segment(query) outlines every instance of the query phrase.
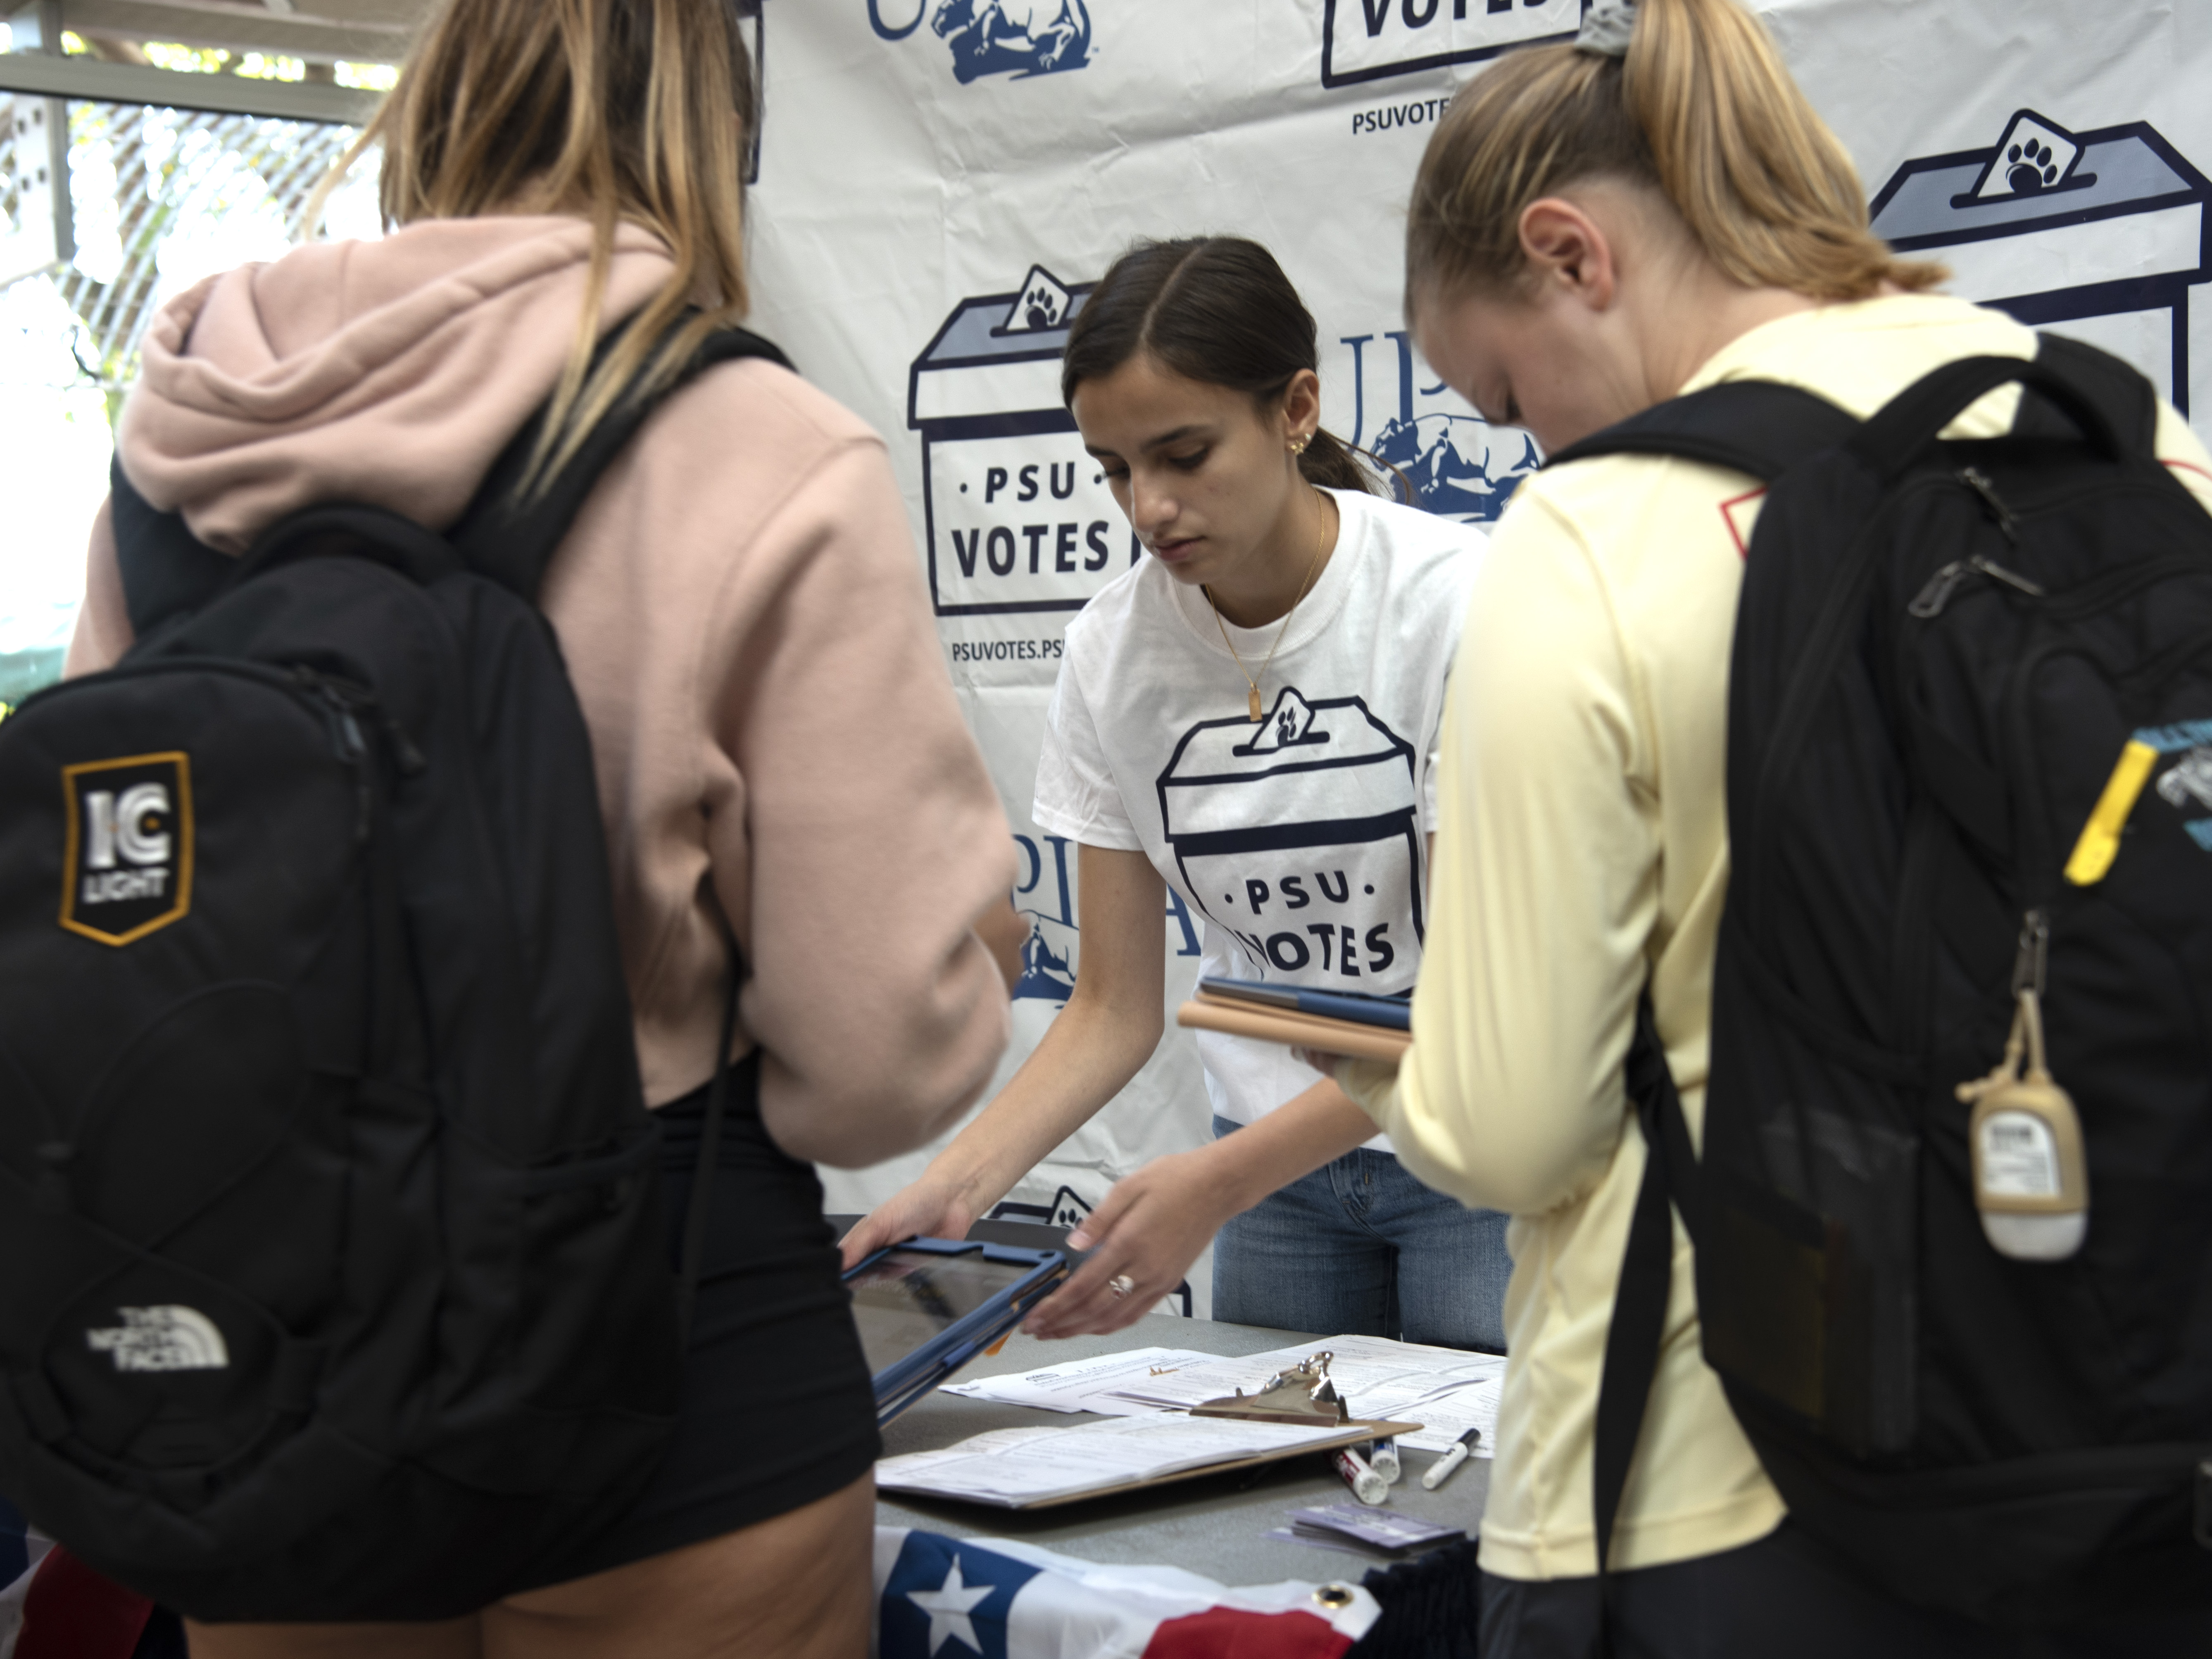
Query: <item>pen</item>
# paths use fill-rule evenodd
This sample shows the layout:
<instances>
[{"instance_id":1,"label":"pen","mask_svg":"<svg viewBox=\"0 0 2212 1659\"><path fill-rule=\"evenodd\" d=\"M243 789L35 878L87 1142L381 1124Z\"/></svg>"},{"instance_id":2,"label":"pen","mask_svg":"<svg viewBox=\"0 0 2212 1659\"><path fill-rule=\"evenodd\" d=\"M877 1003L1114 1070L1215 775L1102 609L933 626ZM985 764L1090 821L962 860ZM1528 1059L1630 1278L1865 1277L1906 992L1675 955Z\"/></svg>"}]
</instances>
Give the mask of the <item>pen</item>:
<instances>
[{"instance_id":1,"label":"pen","mask_svg":"<svg viewBox=\"0 0 2212 1659\"><path fill-rule=\"evenodd\" d=\"M1401 1467L1395 1437L1382 1437L1371 1443L1368 1459L1376 1473L1382 1477L1387 1485L1396 1485L1401 1477Z\"/></svg>"},{"instance_id":2,"label":"pen","mask_svg":"<svg viewBox=\"0 0 2212 1659\"><path fill-rule=\"evenodd\" d=\"M1469 1456L1473 1446L1480 1437L1480 1428L1469 1428L1423 1474L1421 1483L1425 1490L1434 1491Z\"/></svg>"},{"instance_id":3,"label":"pen","mask_svg":"<svg viewBox=\"0 0 2212 1659\"><path fill-rule=\"evenodd\" d=\"M1363 1504L1380 1506L1386 1501L1389 1487L1383 1478L1352 1449L1347 1447L1339 1450L1334 1458L1334 1468Z\"/></svg>"}]
</instances>

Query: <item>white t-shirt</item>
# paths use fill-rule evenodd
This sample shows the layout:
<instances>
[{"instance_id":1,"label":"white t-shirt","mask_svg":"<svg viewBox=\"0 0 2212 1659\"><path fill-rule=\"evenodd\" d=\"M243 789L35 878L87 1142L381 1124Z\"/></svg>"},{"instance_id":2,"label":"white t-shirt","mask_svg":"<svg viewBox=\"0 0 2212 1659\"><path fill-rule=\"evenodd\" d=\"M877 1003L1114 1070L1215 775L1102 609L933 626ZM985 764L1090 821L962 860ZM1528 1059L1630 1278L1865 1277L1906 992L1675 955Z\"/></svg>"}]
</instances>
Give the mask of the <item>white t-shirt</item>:
<instances>
[{"instance_id":1,"label":"white t-shirt","mask_svg":"<svg viewBox=\"0 0 2212 1659\"><path fill-rule=\"evenodd\" d=\"M1249 721L1247 687L1205 595L1148 557L1099 592L1070 624L1040 761L1032 817L1040 827L1087 846L1142 852L1204 924L1200 973L1329 989L1395 994L1418 979L1426 896L1425 837L1434 830L1436 757L1445 683L1485 537L1479 530L1363 494L1332 490L1341 516L1335 551L1275 647L1279 622L1227 633L1253 674L1276 646L1261 686L1266 720ZM1248 1125L1320 1080L1282 1045L1201 1031L1196 1039L1214 1114Z\"/></svg>"}]
</instances>

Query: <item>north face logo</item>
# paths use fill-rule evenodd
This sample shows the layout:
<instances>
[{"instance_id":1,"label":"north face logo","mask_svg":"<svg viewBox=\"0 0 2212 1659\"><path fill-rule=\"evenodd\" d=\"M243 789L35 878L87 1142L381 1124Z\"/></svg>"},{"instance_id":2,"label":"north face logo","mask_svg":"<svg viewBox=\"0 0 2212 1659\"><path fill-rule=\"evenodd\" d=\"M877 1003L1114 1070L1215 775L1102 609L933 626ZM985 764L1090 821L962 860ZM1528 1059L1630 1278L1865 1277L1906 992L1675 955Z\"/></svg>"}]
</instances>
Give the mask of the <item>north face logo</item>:
<instances>
[{"instance_id":1,"label":"north face logo","mask_svg":"<svg viewBox=\"0 0 2212 1659\"><path fill-rule=\"evenodd\" d=\"M120 1327L86 1329L87 1344L93 1352L111 1353L118 1372L161 1372L228 1368L229 1362L226 1343L215 1322L197 1310L178 1304L140 1308L119 1307L116 1313L125 1322Z\"/></svg>"},{"instance_id":2,"label":"north face logo","mask_svg":"<svg viewBox=\"0 0 2212 1659\"><path fill-rule=\"evenodd\" d=\"M60 923L68 930L112 945L126 945L185 916L189 908L194 845L189 757L179 751L80 764L62 769L68 821Z\"/></svg>"}]
</instances>

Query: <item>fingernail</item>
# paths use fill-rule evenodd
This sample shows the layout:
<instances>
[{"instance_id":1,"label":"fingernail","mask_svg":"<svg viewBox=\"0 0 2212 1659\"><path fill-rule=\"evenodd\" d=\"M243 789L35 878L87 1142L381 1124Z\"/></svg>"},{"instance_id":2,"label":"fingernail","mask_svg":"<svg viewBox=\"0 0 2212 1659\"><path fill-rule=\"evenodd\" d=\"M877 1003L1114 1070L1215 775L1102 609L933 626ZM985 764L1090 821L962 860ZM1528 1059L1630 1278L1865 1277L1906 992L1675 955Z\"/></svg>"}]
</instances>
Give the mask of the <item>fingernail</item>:
<instances>
[{"instance_id":1,"label":"fingernail","mask_svg":"<svg viewBox=\"0 0 2212 1659\"><path fill-rule=\"evenodd\" d=\"M1069 1234L1066 1242L1069 1248L1078 1250L1086 1250L1091 1247L1093 1240L1087 1231L1079 1229Z\"/></svg>"}]
</instances>

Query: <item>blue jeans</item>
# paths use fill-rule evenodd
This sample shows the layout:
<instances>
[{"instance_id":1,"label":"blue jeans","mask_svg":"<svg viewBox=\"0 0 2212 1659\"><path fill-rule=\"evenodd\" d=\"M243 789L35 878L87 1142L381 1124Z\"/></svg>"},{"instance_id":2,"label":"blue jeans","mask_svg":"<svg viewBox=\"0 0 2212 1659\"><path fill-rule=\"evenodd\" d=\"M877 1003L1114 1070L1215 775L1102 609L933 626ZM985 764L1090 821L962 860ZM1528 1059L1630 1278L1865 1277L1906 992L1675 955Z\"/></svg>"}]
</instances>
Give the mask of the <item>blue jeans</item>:
<instances>
[{"instance_id":1,"label":"blue jeans","mask_svg":"<svg viewBox=\"0 0 2212 1659\"><path fill-rule=\"evenodd\" d=\"M1212 1317L1219 1321L1325 1334L1362 1334L1495 1352L1504 1352L1504 1298L1512 1265L1505 1246L1506 1216L1495 1211L1473 1210L1420 1184L1392 1155L1360 1148L1285 1186L1224 1225L1215 1239ZM1217 1139L1241 1127L1217 1116L1212 1120Z\"/></svg>"}]
</instances>

